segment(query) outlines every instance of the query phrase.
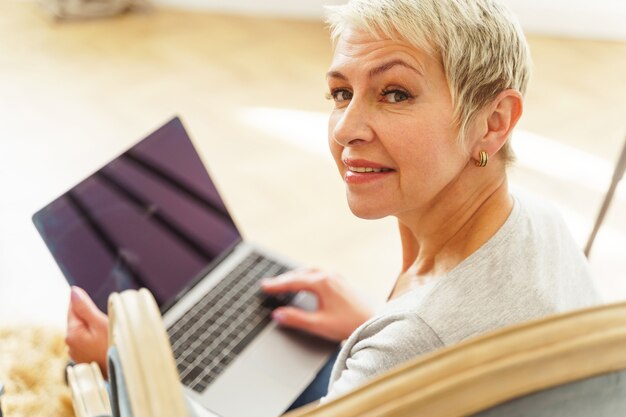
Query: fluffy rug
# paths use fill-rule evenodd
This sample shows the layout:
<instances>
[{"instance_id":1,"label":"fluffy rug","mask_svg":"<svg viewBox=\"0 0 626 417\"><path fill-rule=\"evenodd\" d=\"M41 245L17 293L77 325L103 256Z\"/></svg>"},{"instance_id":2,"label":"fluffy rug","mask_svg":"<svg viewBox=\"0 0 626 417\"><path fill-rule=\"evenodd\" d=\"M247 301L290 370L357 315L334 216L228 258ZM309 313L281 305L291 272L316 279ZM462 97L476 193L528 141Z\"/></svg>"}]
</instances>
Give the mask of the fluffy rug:
<instances>
[{"instance_id":1,"label":"fluffy rug","mask_svg":"<svg viewBox=\"0 0 626 417\"><path fill-rule=\"evenodd\" d=\"M68 359L62 333L57 330L51 330L43 328L0 328L0 380L5 386L6 393L1 398L2 409L6 417L74 417L69 390L63 380L65 365Z\"/></svg>"}]
</instances>

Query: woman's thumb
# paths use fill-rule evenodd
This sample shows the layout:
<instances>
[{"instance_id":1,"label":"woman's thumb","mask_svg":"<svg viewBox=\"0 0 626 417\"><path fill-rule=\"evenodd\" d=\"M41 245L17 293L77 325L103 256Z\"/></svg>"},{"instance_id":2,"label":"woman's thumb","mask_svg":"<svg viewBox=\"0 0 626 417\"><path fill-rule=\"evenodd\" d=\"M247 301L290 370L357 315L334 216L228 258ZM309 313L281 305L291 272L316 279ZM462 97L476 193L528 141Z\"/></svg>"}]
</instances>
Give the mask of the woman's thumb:
<instances>
[{"instance_id":1,"label":"woman's thumb","mask_svg":"<svg viewBox=\"0 0 626 417\"><path fill-rule=\"evenodd\" d=\"M273 319L283 326L303 330L310 332L315 333L314 329L313 316L315 313L306 311L296 307L280 307L273 311L272 314Z\"/></svg>"},{"instance_id":2,"label":"woman's thumb","mask_svg":"<svg viewBox=\"0 0 626 417\"><path fill-rule=\"evenodd\" d=\"M75 286L71 286L71 293L70 302L72 310L79 319L89 322L93 316L97 316L100 311L93 301L92 301L84 290Z\"/></svg>"}]
</instances>

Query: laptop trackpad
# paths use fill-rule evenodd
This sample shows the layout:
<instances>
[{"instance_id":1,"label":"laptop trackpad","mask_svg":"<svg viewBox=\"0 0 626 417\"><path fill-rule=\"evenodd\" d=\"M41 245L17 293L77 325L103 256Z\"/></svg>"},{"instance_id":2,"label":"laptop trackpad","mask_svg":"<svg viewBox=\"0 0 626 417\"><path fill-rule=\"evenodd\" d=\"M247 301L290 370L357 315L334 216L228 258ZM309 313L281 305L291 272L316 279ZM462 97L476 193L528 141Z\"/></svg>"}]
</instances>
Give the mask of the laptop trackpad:
<instances>
[{"instance_id":1,"label":"laptop trackpad","mask_svg":"<svg viewBox=\"0 0 626 417\"><path fill-rule=\"evenodd\" d=\"M337 347L337 345L312 336L280 328L273 322L246 348L203 394L201 402L213 411L225 417L279 417L309 384Z\"/></svg>"}]
</instances>

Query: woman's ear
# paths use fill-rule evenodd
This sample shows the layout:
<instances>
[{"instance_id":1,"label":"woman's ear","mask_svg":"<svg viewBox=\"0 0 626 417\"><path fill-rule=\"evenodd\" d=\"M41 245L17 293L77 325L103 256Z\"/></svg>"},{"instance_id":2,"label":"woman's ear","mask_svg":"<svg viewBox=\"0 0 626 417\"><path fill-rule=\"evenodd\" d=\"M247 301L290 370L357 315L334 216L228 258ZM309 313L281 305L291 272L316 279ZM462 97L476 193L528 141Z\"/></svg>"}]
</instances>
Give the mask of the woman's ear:
<instances>
[{"instance_id":1,"label":"woman's ear","mask_svg":"<svg viewBox=\"0 0 626 417\"><path fill-rule=\"evenodd\" d=\"M523 100L521 94L516 90L512 89L508 89L503 91L493 100L491 104L487 105L482 116L481 125L483 126L480 139L474 145L471 150L471 157L477 161L480 161L480 152L485 151L490 156L495 155L502 147L506 142L522 114L523 108Z\"/></svg>"}]
</instances>

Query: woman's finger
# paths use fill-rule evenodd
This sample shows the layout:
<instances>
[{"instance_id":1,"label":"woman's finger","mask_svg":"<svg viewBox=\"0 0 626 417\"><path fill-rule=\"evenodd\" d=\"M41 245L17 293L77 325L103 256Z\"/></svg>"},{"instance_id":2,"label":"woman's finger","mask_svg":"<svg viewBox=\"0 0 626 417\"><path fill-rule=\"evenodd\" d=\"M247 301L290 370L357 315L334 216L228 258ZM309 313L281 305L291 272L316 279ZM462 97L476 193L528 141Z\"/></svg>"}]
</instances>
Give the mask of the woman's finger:
<instances>
[{"instance_id":1,"label":"woman's finger","mask_svg":"<svg viewBox=\"0 0 626 417\"><path fill-rule=\"evenodd\" d=\"M319 271L315 268L305 267L300 267L288 271L282 274L276 276L264 278L267 280L274 281L279 280L287 280L298 277L307 275L314 272Z\"/></svg>"},{"instance_id":2,"label":"woman's finger","mask_svg":"<svg viewBox=\"0 0 626 417\"><path fill-rule=\"evenodd\" d=\"M286 306L275 309L272 313L272 317L281 325L287 327L306 331L311 333L318 334L316 331L317 329L316 313L308 312L298 308Z\"/></svg>"},{"instance_id":3,"label":"woman's finger","mask_svg":"<svg viewBox=\"0 0 626 417\"><path fill-rule=\"evenodd\" d=\"M329 279L326 274L315 271L308 271L310 272L295 274L297 273L289 273L273 278L265 279L261 281L261 288L268 293L308 291L313 293L322 298L327 292L329 286L327 280Z\"/></svg>"},{"instance_id":4,"label":"woman's finger","mask_svg":"<svg viewBox=\"0 0 626 417\"><path fill-rule=\"evenodd\" d=\"M260 282L262 286L274 289L274 288L283 287L287 286L302 280L309 274L310 270L307 268L300 268L291 270L277 276L264 278Z\"/></svg>"}]
</instances>

